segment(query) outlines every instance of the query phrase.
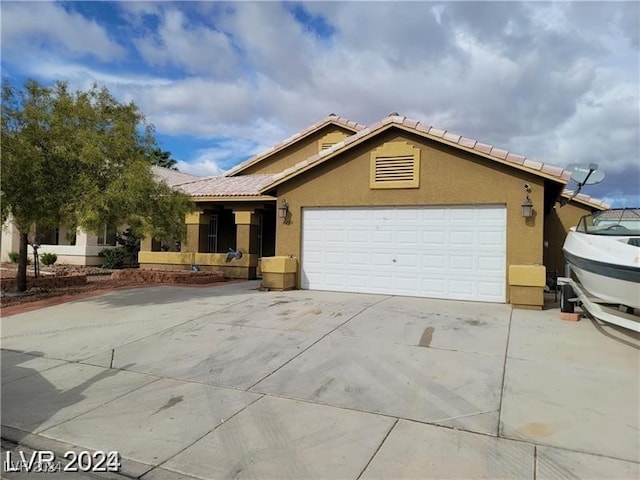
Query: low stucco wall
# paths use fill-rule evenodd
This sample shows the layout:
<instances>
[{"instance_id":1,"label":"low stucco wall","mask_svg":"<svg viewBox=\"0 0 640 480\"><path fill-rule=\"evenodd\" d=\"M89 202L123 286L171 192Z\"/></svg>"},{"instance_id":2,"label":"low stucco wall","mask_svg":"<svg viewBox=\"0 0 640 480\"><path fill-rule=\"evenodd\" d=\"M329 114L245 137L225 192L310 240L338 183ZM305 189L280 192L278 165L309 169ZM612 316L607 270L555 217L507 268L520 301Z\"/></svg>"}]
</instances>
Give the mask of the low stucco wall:
<instances>
[{"instance_id":1,"label":"low stucco wall","mask_svg":"<svg viewBox=\"0 0 640 480\"><path fill-rule=\"evenodd\" d=\"M200 269L205 271L210 270L222 271L227 278L250 279L255 279L258 262L258 256L255 254L244 254L242 258L226 262L226 254L216 253L174 252L157 252L141 251L138 255L138 261L141 269L171 270L191 270L193 265L197 265Z\"/></svg>"}]
</instances>

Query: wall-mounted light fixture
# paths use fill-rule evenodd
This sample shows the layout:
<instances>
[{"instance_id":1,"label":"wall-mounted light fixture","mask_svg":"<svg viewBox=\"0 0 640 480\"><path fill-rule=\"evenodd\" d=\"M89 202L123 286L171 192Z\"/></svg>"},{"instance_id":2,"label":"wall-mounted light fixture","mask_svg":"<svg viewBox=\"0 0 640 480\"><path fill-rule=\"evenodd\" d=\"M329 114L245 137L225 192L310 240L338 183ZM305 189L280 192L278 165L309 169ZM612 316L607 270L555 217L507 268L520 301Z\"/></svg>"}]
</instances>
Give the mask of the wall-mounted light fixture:
<instances>
[{"instance_id":1,"label":"wall-mounted light fixture","mask_svg":"<svg viewBox=\"0 0 640 480\"><path fill-rule=\"evenodd\" d=\"M522 208L522 214L523 218L531 218L533 215L533 204L530 199L528 194L525 200L521 206Z\"/></svg>"},{"instance_id":2,"label":"wall-mounted light fixture","mask_svg":"<svg viewBox=\"0 0 640 480\"><path fill-rule=\"evenodd\" d=\"M289 206L285 199L282 199L282 200L279 207L278 208L278 212L279 218L281 218L283 222L283 223L287 224L288 222L289 210Z\"/></svg>"}]
</instances>

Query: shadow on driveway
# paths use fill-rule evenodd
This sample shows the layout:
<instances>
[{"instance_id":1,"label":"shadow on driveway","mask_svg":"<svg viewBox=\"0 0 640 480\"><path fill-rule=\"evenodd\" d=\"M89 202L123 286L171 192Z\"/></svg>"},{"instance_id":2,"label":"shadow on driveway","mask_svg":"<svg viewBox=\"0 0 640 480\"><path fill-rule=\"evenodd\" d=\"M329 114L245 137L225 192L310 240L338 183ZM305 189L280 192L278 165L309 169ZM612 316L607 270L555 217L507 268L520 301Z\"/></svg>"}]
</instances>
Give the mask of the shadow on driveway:
<instances>
[{"instance_id":1,"label":"shadow on driveway","mask_svg":"<svg viewBox=\"0 0 640 480\"><path fill-rule=\"evenodd\" d=\"M187 301L192 302L205 302L213 297L228 297L248 295L257 291L259 287L259 281L248 281L241 280L235 281L223 282L205 286L172 285L148 286L119 290L88 299L92 302L109 307L139 307L150 305L168 304Z\"/></svg>"},{"instance_id":2,"label":"shadow on driveway","mask_svg":"<svg viewBox=\"0 0 640 480\"><path fill-rule=\"evenodd\" d=\"M0 403L2 414L3 437L19 444L25 436L36 431L46 422L54 417L58 412L80 402L86 398L84 392L91 386L107 378L118 374L121 370L111 369L103 370L69 389L61 390L53 384L37 369L25 365L42 358L42 370L50 371L68 364L64 363L47 367L44 363L46 360L43 353L38 351L30 351L26 352L1 349L1 373L2 385ZM4 427L11 427L10 439Z\"/></svg>"}]
</instances>

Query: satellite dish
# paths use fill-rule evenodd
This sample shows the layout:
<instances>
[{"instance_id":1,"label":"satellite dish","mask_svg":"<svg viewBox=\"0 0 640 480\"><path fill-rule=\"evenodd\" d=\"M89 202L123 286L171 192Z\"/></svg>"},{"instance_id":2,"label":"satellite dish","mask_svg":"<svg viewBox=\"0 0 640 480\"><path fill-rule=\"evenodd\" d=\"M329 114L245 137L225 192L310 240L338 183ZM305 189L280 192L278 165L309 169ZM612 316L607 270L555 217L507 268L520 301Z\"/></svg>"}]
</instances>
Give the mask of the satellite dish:
<instances>
[{"instance_id":1,"label":"satellite dish","mask_svg":"<svg viewBox=\"0 0 640 480\"><path fill-rule=\"evenodd\" d=\"M599 183L603 181L605 177L605 173L601 170L597 170L598 166L597 164L570 164L564 169L571 172L571 179L577 182L580 186L585 185L590 185Z\"/></svg>"}]
</instances>

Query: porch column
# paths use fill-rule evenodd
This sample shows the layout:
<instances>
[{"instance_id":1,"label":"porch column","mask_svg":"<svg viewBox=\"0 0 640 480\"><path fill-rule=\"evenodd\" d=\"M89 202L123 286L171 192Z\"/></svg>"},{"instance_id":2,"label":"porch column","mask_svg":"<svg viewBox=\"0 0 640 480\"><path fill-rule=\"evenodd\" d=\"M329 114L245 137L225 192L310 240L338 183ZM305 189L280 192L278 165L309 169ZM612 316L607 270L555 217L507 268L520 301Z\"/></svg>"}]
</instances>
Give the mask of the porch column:
<instances>
[{"instance_id":1,"label":"porch column","mask_svg":"<svg viewBox=\"0 0 640 480\"><path fill-rule=\"evenodd\" d=\"M203 250L201 248L203 237L206 242L206 229L202 226L208 225L209 219L201 212L186 214L185 221L187 231L186 240L181 246L181 252L188 252L197 253Z\"/></svg>"},{"instance_id":2,"label":"porch column","mask_svg":"<svg viewBox=\"0 0 640 480\"><path fill-rule=\"evenodd\" d=\"M152 250L152 236L148 235L140 240L140 251L145 252L151 252Z\"/></svg>"},{"instance_id":3,"label":"porch column","mask_svg":"<svg viewBox=\"0 0 640 480\"><path fill-rule=\"evenodd\" d=\"M97 236L94 234L89 234L85 231L79 228L78 228L76 232L76 246L78 247L97 246Z\"/></svg>"},{"instance_id":4,"label":"porch column","mask_svg":"<svg viewBox=\"0 0 640 480\"><path fill-rule=\"evenodd\" d=\"M256 279L258 248L259 218L256 214L254 210L233 210L236 227L236 249L240 249L247 258L243 259L247 269L247 279Z\"/></svg>"}]
</instances>

